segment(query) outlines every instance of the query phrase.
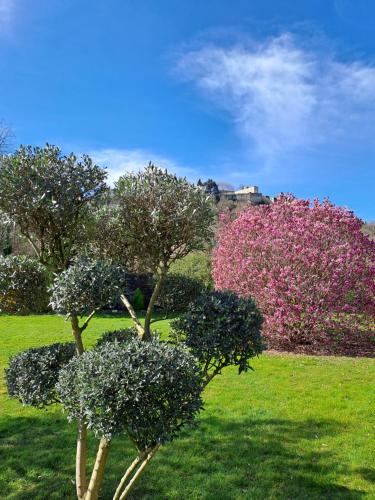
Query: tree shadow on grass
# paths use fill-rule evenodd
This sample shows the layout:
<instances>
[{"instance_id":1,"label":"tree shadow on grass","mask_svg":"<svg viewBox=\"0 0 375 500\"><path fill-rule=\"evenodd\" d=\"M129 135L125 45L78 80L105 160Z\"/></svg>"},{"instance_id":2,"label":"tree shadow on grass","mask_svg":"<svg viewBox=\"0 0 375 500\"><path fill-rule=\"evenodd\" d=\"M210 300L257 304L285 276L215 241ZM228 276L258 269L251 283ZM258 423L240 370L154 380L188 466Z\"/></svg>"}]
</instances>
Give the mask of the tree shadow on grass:
<instances>
[{"instance_id":1,"label":"tree shadow on grass","mask_svg":"<svg viewBox=\"0 0 375 500\"><path fill-rule=\"evenodd\" d=\"M333 420L312 420L296 421L264 418L227 420L219 417L205 416L197 429L185 431L180 439L162 449L145 473L132 495L132 499L203 499L207 500L258 499L358 499L364 496L363 492L338 485L337 480L340 475L350 475L349 469L334 452L316 446L317 435L321 438L333 437L345 432L345 427ZM42 418L20 417L0 420L1 462L0 489L2 498L19 499L75 498L74 473L75 428L62 417L48 412ZM116 484L134 455L133 451L125 439L115 439L109 457L107 474L100 498L111 499ZM374 470L361 468L364 475L373 478ZM95 450L97 442L94 438L90 444L91 454Z\"/></svg>"},{"instance_id":2,"label":"tree shadow on grass","mask_svg":"<svg viewBox=\"0 0 375 500\"><path fill-rule=\"evenodd\" d=\"M360 468L356 469L356 472L360 474L363 478L369 482L374 483L375 485L375 468L371 468L365 467L364 468Z\"/></svg>"},{"instance_id":3,"label":"tree shadow on grass","mask_svg":"<svg viewBox=\"0 0 375 500\"><path fill-rule=\"evenodd\" d=\"M363 498L364 492L336 484L339 475L350 475L350 470L335 453L316 446L317 434L320 439L332 437L346 431L341 424L333 420L315 420L294 421L279 419L247 419L231 421L215 417L210 417L205 419L200 428L165 451L157 464L153 464L152 478L139 485L133 498L173 498L160 495L162 484L165 492L173 490L173 483L179 482L180 498L196 498L221 500L238 499L333 499L337 498L352 499Z\"/></svg>"}]
</instances>

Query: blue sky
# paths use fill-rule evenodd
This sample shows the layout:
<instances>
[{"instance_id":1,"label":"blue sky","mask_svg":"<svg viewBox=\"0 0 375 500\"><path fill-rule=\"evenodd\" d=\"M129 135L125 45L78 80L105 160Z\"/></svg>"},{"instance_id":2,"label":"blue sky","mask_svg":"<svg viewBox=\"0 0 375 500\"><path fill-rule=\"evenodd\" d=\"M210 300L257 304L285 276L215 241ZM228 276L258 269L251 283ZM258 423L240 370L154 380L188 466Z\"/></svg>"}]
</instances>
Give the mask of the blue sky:
<instances>
[{"instance_id":1,"label":"blue sky","mask_svg":"<svg viewBox=\"0 0 375 500\"><path fill-rule=\"evenodd\" d=\"M280 192L292 192L301 197L328 197L337 204L347 206L366 220L375 220L375 29L375 2L370 0L107 0L0 0L0 118L14 130L14 145L53 143L68 151L91 154L97 162L108 167L111 181L125 171L139 168L150 160L193 180L210 177L237 187L241 184L257 184L265 194L274 195Z\"/></svg>"}]
</instances>

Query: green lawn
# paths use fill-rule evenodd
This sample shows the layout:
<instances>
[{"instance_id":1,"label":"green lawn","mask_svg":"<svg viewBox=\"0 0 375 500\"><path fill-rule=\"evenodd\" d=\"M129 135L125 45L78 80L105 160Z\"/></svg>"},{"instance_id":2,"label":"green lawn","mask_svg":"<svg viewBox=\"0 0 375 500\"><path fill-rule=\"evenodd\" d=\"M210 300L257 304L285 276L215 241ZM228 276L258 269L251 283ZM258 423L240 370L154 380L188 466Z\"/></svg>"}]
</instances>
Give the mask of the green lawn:
<instances>
[{"instance_id":1,"label":"green lawn","mask_svg":"<svg viewBox=\"0 0 375 500\"><path fill-rule=\"evenodd\" d=\"M208 386L205 393L206 404L198 428L186 430L180 439L162 449L140 481L132 498L140 499L343 499L375 498L375 406L374 402L375 360L282 355L264 355L253 363L255 371L238 376L235 370L229 369ZM12 499L75 498L74 475L75 427L67 422L58 407L40 411L24 407L17 402L9 399L1 385L0 398L0 497ZM23 317L0 316L0 357L1 371L6 365L8 356L31 346L70 340L69 324L60 317L46 315ZM119 479L130 459L130 449L126 441L118 439L113 442L102 498L110 499L115 481ZM129 318L104 316L94 319L84 335L88 345L92 344L103 331L130 325ZM158 321L154 327L167 334L168 321ZM93 438L90 444L93 454L97 443Z\"/></svg>"}]
</instances>

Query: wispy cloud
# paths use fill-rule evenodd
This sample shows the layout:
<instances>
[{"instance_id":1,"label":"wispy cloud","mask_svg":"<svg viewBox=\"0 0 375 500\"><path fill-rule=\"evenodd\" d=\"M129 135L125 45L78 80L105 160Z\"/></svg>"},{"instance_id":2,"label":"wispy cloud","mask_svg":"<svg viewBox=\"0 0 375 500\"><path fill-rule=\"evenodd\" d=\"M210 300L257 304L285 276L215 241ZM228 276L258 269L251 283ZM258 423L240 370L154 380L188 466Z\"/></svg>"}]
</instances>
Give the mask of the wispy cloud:
<instances>
[{"instance_id":1,"label":"wispy cloud","mask_svg":"<svg viewBox=\"0 0 375 500\"><path fill-rule=\"evenodd\" d=\"M16 4L16 0L0 0L0 33L9 29L10 25L12 21L15 9Z\"/></svg>"},{"instance_id":2,"label":"wispy cloud","mask_svg":"<svg viewBox=\"0 0 375 500\"><path fill-rule=\"evenodd\" d=\"M186 79L193 82L215 104L229 113L242 135L250 141L252 150L262 157L266 165L280 161L284 154L310 150L324 144L344 143L349 139L353 141L370 139L375 117L375 66L359 61L341 62L330 51L314 50L301 45L293 35L287 33L262 42L225 47L211 44L188 52L179 59L178 71Z\"/></svg>"},{"instance_id":3,"label":"wispy cloud","mask_svg":"<svg viewBox=\"0 0 375 500\"><path fill-rule=\"evenodd\" d=\"M89 152L89 154L97 164L107 168L108 172L108 180L111 185L123 174L127 172L135 172L140 170L147 166L150 161L157 166L162 168L166 168L169 172L195 179L197 177L197 173L195 169L181 165L177 162L169 158L140 149L98 149Z\"/></svg>"}]
</instances>

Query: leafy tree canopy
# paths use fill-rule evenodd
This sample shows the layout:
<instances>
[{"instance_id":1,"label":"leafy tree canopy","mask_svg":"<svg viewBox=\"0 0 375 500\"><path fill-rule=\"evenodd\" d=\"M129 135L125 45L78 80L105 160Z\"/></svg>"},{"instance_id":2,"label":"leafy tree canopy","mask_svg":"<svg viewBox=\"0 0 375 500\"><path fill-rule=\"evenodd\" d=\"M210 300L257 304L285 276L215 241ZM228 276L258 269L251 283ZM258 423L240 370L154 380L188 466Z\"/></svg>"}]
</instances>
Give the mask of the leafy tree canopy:
<instances>
[{"instance_id":1,"label":"leafy tree canopy","mask_svg":"<svg viewBox=\"0 0 375 500\"><path fill-rule=\"evenodd\" d=\"M103 307L108 307L114 304L118 300L126 285L126 273L124 269L119 266L97 261L92 261L86 258L80 258L71 266L56 277L52 289L51 303L53 310L66 315L84 316Z\"/></svg>"},{"instance_id":2,"label":"leafy tree canopy","mask_svg":"<svg viewBox=\"0 0 375 500\"><path fill-rule=\"evenodd\" d=\"M178 177L150 164L144 171L136 174L130 173L120 178L116 186L116 194L118 198L125 235L122 245L126 244L130 254L142 270L156 272L160 266L168 267L170 263L194 250L203 248L212 235L211 227L214 217L211 200L201 189L189 183L186 179Z\"/></svg>"},{"instance_id":3,"label":"leafy tree canopy","mask_svg":"<svg viewBox=\"0 0 375 500\"><path fill-rule=\"evenodd\" d=\"M262 315L252 299L239 298L235 293L227 291L215 291L202 293L195 302L191 303L185 313L172 323L172 337L179 341L183 340L185 344L202 364L208 382L226 366L234 365L239 367L239 373L250 368L249 360L262 352L265 347L261 334L263 319Z\"/></svg>"},{"instance_id":4,"label":"leafy tree canopy","mask_svg":"<svg viewBox=\"0 0 375 500\"><path fill-rule=\"evenodd\" d=\"M44 148L21 146L14 154L0 157L0 207L17 225L20 231L31 243L41 262L56 271L61 271L67 267L84 239L87 220L90 209L100 198L106 190L106 173L101 167L94 165L90 157L85 154L79 162L74 153L64 157L58 147L47 144Z\"/></svg>"},{"instance_id":5,"label":"leafy tree canopy","mask_svg":"<svg viewBox=\"0 0 375 500\"><path fill-rule=\"evenodd\" d=\"M141 451L145 449L171 440L185 424L191 423L203 405L200 396L202 389L201 371L192 355L182 348L172 346L155 339L149 342L133 339L125 343L105 342L99 347L75 358L61 371L57 388L64 408L70 420L79 420L84 419L97 436L110 440L114 435L125 432Z\"/></svg>"},{"instance_id":6,"label":"leafy tree canopy","mask_svg":"<svg viewBox=\"0 0 375 500\"><path fill-rule=\"evenodd\" d=\"M86 247L86 253L95 259L111 262L124 265L128 268L132 265L133 260L130 253L130 249L127 243L127 236L119 207L106 204L97 209L92 215L90 227Z\"/></svg>"},{"instance_id":7,"label":"leafy tree canopy","mask_svg":"<svg viewBox=\"0 0 375 500\"><path fill-rule=\"evenodd\" d=\"M59 401L55 388L57 382L59 371L75 356L75 347L74 343L57 343L52 345L29 349L18 354L10 359L9 363L9 367L6 371L6 381L9 396L19 399L24 405L30 405L40 408Z\"/></svg>"}]
</instances>

